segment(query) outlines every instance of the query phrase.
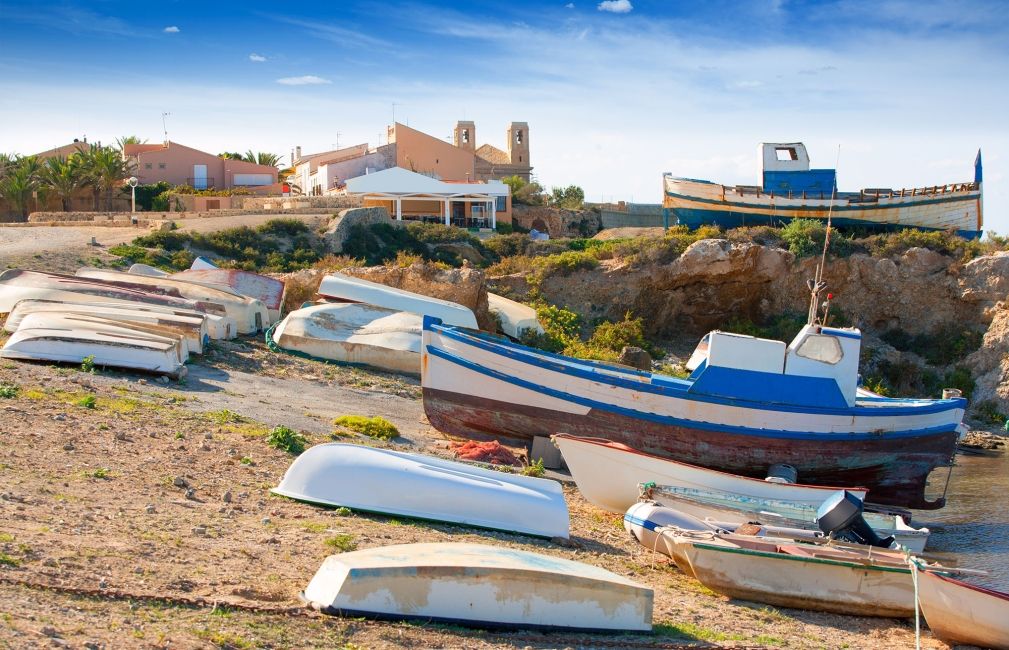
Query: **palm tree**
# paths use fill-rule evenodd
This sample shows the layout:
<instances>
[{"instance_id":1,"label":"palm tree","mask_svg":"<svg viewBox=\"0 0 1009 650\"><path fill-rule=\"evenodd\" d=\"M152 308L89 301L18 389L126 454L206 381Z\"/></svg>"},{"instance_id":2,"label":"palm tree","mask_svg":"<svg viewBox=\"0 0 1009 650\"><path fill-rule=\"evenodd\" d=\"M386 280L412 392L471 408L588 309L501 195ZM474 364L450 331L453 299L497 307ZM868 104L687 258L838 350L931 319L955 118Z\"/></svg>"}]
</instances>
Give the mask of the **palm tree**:
<instances>
[{"instance_id":1,"label":"palm tree","mask_svg":"<svg viewBox=\"0 0 1009 650\"><path fill-rule=\"evenodd\" d=\"M95 200L95 211L99 210L99 201L101 194L105 194L107 211L112 211L112 190L132 175L132 161L124 158L120 150L113 147L104 147L92 145L88 148L79 148L86 184L93 188Z\"/></svg>"},{"instance_id":2,"label":"palm tree","mask_svg":"<svg viewBox=\"0 0 1009 650\"><path fill-rule=\"evenodd\" d=\"M243 160L242 154L238 152L230 152L226 151L218 154L218 157L224 159Z\"/></svg>"},{"instance_id":3,"label":"palm tree","mask_svg":"<svg viewBox=\"0 0 1009 650\"><path fill-rule=\"evenodd\" d=\"M23 220L27 221L29 202L33 195L38 193L40 189L40 164L36 156L19 157L15 156L6 156L7 160L3 161L4 165L4 172L0 182L0 196L6 199Z\"/></svg>"},{"instance_id":4,"label":"palm tree","mask_svg":"<svg viewBox=\"0 0 1009 650\"><path fill-rule=\"evenodd\" d=\"M40 178L42 185L52 190L54 194L61 199L63 211L68 211L72 209L71 200L74 193L84 185L85 177L80 163L81 155L74 153L69 158L57 157L47 159L41 169Z\"/></svg>"},{"instance_id":5,"label":"palm tree","mask_svg":"<svg viewBox=\"0 0 1009 650\"><path fill-rule=\"evenodd\" d=\"M255 153L249 149L241 159L247 162L268 166L277 167L279 164L281 156L277 154L262 152Z\"/></svg>"},{"instance_id":6,"label":"palm tree","mask_svg":"<svg viewBox=\"0 0 1009 650\"><path fill-rule=\"evenodd\" d=\"M116 143L117 147L120 151L123 151L126 145L137 144L145 144L148 140L141 140L138 136L134 135L127 136L123 136L116 139Z\"/></svg>"}]
</instances>

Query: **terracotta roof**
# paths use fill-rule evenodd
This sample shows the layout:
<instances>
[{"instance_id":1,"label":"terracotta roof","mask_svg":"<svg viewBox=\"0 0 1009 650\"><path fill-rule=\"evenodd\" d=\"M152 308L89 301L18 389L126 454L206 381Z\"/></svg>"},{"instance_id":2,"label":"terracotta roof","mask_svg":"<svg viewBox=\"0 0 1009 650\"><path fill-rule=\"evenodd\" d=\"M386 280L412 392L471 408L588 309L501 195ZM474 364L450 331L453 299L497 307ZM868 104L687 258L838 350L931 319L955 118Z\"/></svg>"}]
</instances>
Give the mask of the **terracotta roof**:
<instances>
[{"instance_id":1,"label":"terracotta roof","mask_svg":"<svg viewBox=\"0 0 1009 650\"><path fill-rule=\"evenodd\" d=\"M135 156L141 153L165 149L164 143L156 143L152 144L144 143L138 143L136 144L127 144L124 148L124 154L128 156Z\"/></svg>"},{"instance_id":2,"label":"terracotta roof","mask_svg":"<svg viewBox=\"0 0 1009 650\"><path fill-rule=\"evenodd\" d=\"M476 156L484 160L493 164L511 164L511 160L509 154L489 144L483 144L475 152Z\"/></svg>"}]
</instances>

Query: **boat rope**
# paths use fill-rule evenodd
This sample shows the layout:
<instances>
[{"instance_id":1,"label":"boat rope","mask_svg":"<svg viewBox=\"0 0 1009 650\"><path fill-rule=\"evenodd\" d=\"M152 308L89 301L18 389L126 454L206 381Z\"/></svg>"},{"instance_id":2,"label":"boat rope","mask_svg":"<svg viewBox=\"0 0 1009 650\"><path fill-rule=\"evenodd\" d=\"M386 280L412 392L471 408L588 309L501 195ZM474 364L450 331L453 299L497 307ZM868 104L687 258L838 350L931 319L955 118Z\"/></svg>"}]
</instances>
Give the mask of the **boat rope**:
<instances>
[{"instance_id":1,"label":"boat rope","mask_svg":"<svg viewBox=\"0 0 1009 650\"><path fill-rule=\"evenodd\" d=\"M914 593L915 611L915 646L916 650L921 650L921 638L920 611L918 581L917 560L907 551L906 557L911 573Z\"/></svg>"},{"instance_id":2,"label":"boat rope","mask_svg":"<svg viewBox=\"0 0 1009 650\"><path fill-rule=\"evenodd\" d=\"M119 590L58 585L21 578L0 575L0 584L88 598L133 603L137 602L218 611L237 610L258 614L324 619L345 620L324 614L305 606L261 606L207 598L157 594L140 594ZM453 634L464 637L494 638L506 643L542 644L548 641L552 646L592 647L621 649L626 648L640 648L644 650L681 650L691 648L696 650L696 644L618 637L612 641L591 633L547 632L540 634L519 633L513 634L485 630L475 627L471 630L454 631ZM354 626L392 626L401 628L407 632L418 629L415 624L377 621L353 617Z\"/></svg>"},{"instance_id":3,"label":"boat rope","mask_svg":"<svg viewBox=\"0 0 1009 650\"><path fill-rule=\"evenodd\" d=\"M839 142L835 164L835 179L832 186L831 197L828 207L828 213L825 234L825 239L820 261L817 267L814 280L807 281L811 294L810 303L808 313L807 324L816 325L818 302L818 297L826 287L826 283L822 280L825 269L826 257L829 247L832 225L832 212L836 199L837 192L836 171L839 165L840 147Z\"/></svg>"}]
</instances>

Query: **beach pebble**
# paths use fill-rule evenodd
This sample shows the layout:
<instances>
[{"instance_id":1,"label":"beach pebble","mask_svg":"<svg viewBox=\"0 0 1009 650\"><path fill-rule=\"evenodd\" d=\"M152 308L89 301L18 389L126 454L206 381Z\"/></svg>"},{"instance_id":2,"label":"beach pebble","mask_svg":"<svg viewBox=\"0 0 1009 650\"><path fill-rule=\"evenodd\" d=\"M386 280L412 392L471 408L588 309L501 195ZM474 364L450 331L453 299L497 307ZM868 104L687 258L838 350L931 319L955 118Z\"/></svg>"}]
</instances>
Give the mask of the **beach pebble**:
<instances>
[{"instance_id":1,"label":"beach pebble","mask_svg":"<svg viewBox=\"0 0 1009 650\"><path fill-rule=\"evenodd\" d=\"M145 508L147 514L155 514L156 510L154 505L152 504L147 504Z\"/></svg>"},{"instance_id":2,"label":"beach pebble","mask_svg":"<svg viewBox=\"0 0 1009 650\"><path fill-rule=\"evenodd\" d=\"M121 441L125 441L127 440L127 436L125 432L120 431L115 433L114 436L115 439Z\"/></svg>"},{"instance_id":3,"label":"beach pebble","mask_svg":"<svg viewBox=\"0 0 1009 650\"><path fill-rule=\"evenodd\" d=\"M176 487L185 488L189 487L189 484L183 476L177 476L173 479L173 483Z\"/></svg>"},{"instance_id":4,"label":"beach pebble","mask_svg":"<svg viewBox=\"0 0 1009 650\"><path fill-rule=\"evenodd\" d=\"M50 626L45 626L39 631L44 635L48 637L56 637L58 633L56 629Z\"/></svg>"},{"instance_id":5,"label":"beach pebble","mask_svg":"<svg viewBox=\"0 0 1009 650\"><path fill-rule=\"evenodd\" d=\"M72 442L68 442L64 444L63 449L66 451L72 451L76 448L75 447Z\"/></svg>"},{"instance_id":6,"label":"beach pebble","mask_svg":"<svg viewBox=\"0 0 1009 650\"><path fill-rule=\"evenodd\" d=\"M265 517L261 520L264 525L269 525L271 522L270 518L266 517Z\"/></svg>"},{"instance_id":7,"label":"beach pebble","mask_svg":"<svg viewBox=\"0 0 1009 650\"><path fill-rule=\"evenodd\" d=\"M213 439L213 433L211 432L205 432L204 437L205 439L209 440Z\"/></svg>"},{"instance_id":8,"label":"beach pebble","mask_svg":"<svg viewBox=\"0 0 1009 650\"><path fill-rule=\"evenodd\" d=\"M227 503L231 503L232 499L232 494L230 491L226 491L223 495L222 498L223 502Z\"/></svg>"},{"instance_id":9,"label":"beach pebble","mask_svg":"<svg viewBox=\"0 0 1009 650\"><path fill-rule=\"evenodd\" d=\"M190 488L186 490L186 492L185 497L190 500L195 500L195 494L196 492L194 488Z\"/></svg>"},{"instance_id":10,"label":"beach pebble","mask_svg":"<svg viewBox=\"0 0 1009 650\"><path fill-rule=\"evenodd\" d=\"M193 534L199 536L206 536L207 530L205 526L197 526L192 529Z\"/></svg>"},{"instance_id":11,"label":"beach pebble","mask_svg":"<svg viewBox=\"0 0 1009 650\"><path fill-rule=\"evenodd\" d=\"M55 421L65 421L66 419L66 415L64 414L56 414L58 415L54 415L52 419Z\"/></svg>"}]
</instances>

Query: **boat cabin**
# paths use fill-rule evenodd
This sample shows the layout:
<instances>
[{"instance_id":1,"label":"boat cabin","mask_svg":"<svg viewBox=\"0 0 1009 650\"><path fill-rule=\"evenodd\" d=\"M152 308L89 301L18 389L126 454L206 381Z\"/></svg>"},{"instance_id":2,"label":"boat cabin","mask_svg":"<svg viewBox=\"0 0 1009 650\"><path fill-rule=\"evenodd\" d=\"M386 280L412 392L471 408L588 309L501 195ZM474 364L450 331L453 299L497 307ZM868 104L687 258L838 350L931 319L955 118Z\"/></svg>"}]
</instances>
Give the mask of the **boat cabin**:
<instances>
[{"instance_id":1,"label":"boat cabin","mask_svg":"<svg viewBox=\"0 0 1009 650\"><path fill-rule=\"evenodd\" d=\"M804 144L800 142L794 143L761 143L761 149L763 176L763 191L786 194L807 192L813 194L823 193L829 195L836 190L836 169L810 169L810 160Z\"/></svg>"},{"instance_id":2,"label":"boat cabin","mask_svg":"<svg viewBox=\"0 0 1009 650\"><path fill-rule=\"evenodd\" d=\"M699 344L688 364L693 382L689 392L731 399L826 408L843 408L855 406L861 338L860 330L852 328L834 328L806 324L787 347L783 342L715 330L706 335Z\"/></svg>"}]
</instances>

